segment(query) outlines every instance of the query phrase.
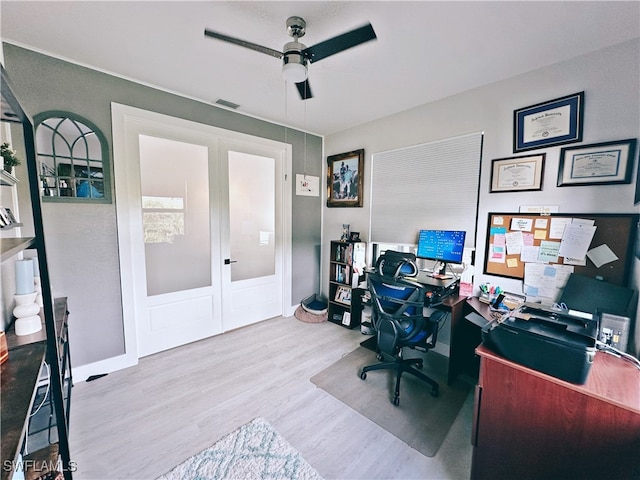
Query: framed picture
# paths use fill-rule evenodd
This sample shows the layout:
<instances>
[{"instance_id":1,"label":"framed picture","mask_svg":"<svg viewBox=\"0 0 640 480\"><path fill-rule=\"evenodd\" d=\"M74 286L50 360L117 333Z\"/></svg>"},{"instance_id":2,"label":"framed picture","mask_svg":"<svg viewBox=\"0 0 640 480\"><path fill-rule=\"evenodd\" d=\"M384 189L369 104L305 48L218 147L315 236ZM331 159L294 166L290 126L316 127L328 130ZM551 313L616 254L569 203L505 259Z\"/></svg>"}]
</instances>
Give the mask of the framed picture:
<instances>
[{"instance_id":1,"label":"framed picture","mask_svg":"<svg viewBox=\"0 0 640 480\"><path fill-rule=\"evenodd\" d=\"M542 190L542 182L546 153L533 155L498 159L492 160L491 176L490 193L505 192Z\"/></svg>"},{"instance_id":2,"label":"framed picture","mask_svg":"<svg viewBox=\"0 0 640 480\"><path fill-rule=\"evenodd\" d=\"M354 151L328 157L327 182L327 207L362 207L363 197L363 180L364 158L364 149Z\"/></svg>"},{"instance_id":3,"label":"framed picture","mask_svg":"<svg viewBox=\"0 0 640 480\"><path fill-rule=\"evenodd\" d=\"M360 241L360 233L358 232L350 232L349 237L349 241L357 242Z\"/></svg>"},{"instance_id":4,"label":"framed picture","mask_svg":"<svg viewBox=\"0 0 640 480\"><path fill-rule=\"evenodd\" d=\"M573 147L562 148L560 154L557 186L579 186L599 184L605 185L616 184L627 184L631 182L637 139L632 139L623 140Z\"/></svg>"},{"instance_id":5,"label":"framed picture","mask_svg":"<svg viewBox=\"0 0 640 480\"><path fill-rule=\"evenodd\" d=\"M3 226L8 226L12 224L12 223L9 217L6 212L6 211L4 207L0 207L0 224Z\"/></svg>"},{"instance_id":6,"label":"framed picture","mask_svg":"<svg viewBox=\"0 0 640 480\"><path fill-rule=\"evenodd\" d=\"M514 111L514 153L545 147L582 141L584 92L579 92L574 94L523 108Z\"/></svg>"},{"instance_id":7,"label":"framed picture","mask_svg":"<svg viewBox=\"0 0 640 480\"><path fill-rule=\"evenodd\" d=\"M334 301L347 305L350 305L351 301L351 289L347 287L342 286L338 286L336 291Z\"/></svg>"},{"instance_id":8,"label":"framed picture","mask_svg":"<svg viewBox=\"0 0 640 480\"><path fill-rule=\"evenodd\" d=\"M4 210L11 224L16 224L18 223L12 211L8 208L4 208Z\"/></svg>"}]
</instances>

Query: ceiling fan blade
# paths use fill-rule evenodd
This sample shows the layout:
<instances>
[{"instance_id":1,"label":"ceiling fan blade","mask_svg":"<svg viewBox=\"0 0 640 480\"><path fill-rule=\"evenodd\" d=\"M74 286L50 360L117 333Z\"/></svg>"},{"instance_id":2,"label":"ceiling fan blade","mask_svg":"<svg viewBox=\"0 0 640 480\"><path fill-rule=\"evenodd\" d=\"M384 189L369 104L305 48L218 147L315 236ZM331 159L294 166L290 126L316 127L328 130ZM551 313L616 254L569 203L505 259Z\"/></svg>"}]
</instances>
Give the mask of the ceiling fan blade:
<instances>
[{"instance_id":1,"label":"ceiling fan blade","mask_svg":"<svg viewBox=\"0 0 640 480\"><path fill-rule=\"evenodd\" d=\"M283 53L273 49L266 47L250 42L226 35L207 29L204 30L205 37L206 36L224 41L244 47L275 57L280 59L283 57Z\"/></svg>"},{"instance_id":2,"label":"ceiling fan blade","mask_svg":"<svg viewBox=\"0 0 640 480\"><path fill-rule=\"evenodd\" d=\"M302 54L307 58L310 63L316 62L325 58L363 43L376 39L377 37L371 24L367 24L354 30L350 31L327 40L303 50Z\"/></svg>"},{"instance_id":3,"label":"ceiling fan blade","mask_svg":"<svg viewBox=\"0 0 640 480\"><path fill-rule=\"evenodd\" d=\"M313 97L310 87L308 79L306 79L302 82L296 83L296 86L302 100L305 100Z\"/></svg>"}]
</instances>

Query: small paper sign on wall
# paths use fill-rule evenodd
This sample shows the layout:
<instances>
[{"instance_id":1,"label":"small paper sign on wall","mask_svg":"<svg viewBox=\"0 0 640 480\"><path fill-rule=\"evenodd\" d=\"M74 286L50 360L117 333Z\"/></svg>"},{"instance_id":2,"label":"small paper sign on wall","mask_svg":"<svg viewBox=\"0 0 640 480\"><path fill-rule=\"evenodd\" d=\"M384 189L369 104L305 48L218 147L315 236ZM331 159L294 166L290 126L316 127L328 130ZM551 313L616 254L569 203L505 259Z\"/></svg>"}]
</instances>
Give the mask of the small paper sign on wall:
<instances>
[{"instance_id":1,"label":"small paper sign on wall","mask_svg":"<svg viewBox=\"0 0 640 480\"><path fill-rule=\"evenodd\" d=\"M319 196L319 177L300 174L296 174L296 195L307 196Z\"/></svg>"}]
</instances>

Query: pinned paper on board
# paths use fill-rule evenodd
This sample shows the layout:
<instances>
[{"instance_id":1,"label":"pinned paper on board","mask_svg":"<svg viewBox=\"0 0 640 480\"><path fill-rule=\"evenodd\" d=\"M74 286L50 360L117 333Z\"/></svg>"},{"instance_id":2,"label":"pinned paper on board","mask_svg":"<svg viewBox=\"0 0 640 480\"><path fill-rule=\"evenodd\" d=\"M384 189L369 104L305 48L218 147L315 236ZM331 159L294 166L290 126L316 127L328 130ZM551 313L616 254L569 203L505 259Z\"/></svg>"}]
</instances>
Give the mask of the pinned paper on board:
<instances>
[{"instance_id":1,"label":"pinned paper on board","mask_svg":"<svg viewBox=\"0 0 640 480\"><path fill-rule=\"evenodd\" d=\"M505 234L505 238L506 244L507 254L511 255L514 254L519 254L523 245L523 238L522 231L515 232L510 232Z\"/></svg>"},{"instance_id":2,"label":"pinned paper on board","mask_svg":"<svg viewBox=\"0 0 640 480\"><path fill-rule=\"evenodd\" d=\"M484 264L484 273L519 279L525 279L525 268L527 264L538 265L550 264L563 265L585 276L600 276L608 282L622 285L628 282L630 255L634 255L630 245L635 245L635 234L640 215L636 214L575 214L540 216L501 212L489 214L486 241L488 246ZM529 287L548 293L547 286L529 282Z\"/></svg>"},{"instance_id":3,"label":"pinned paper on board","mask_svg":"<svg viewBox=\"0 0 640 480\"><path fill-rule=\"evenodd\" d=\"M567 265L586 266L586 256L582 258L581 259L569 257L564 257L563 264Z\"/></svg>"},{"instance_id":4,"label":"pinned paper on board","mask_svg":"<svg viewBox=\"0 0 640 480\"><path fill-rule=\"evenodd\" d=\"M596 230L596 226L580 223L566 224L562 237L558 254L563 257L580 258L585 256L592 240Z\"/></svg>"},{"instance_id":5,"label":"pinned paper on board","mask_svg":"<svg viewBox=\"0 0 640 480\"><path fill-rule=\"evenodd\" d=\"M548 219L546 218L537 218L539 219L535 219L534 228L537 229L542 229L546 230L548 226Z\"/></svg>"},{"instance_id":6,"label":"pinned paper on board","mask_svg":"<svg viewBox=\"0 0 640 480\"><path fill-rule=\"evenodd\" d=\"M542 240L546 239L546 230L542 230L536 229L534 232L534 238L537 240Z\"/></svg>"},{"instance_id":7,"label":"pinned paper on board","mask_svg":"<svg viewBox=\"0 0 640 480\"><path fill-rule=\"evenodd\" d=\"M587 252L587 256L594 264L598 268L602 267L601 266L619 259L615 254L605 243L599 246L592 249Z\"/></svg>"},{"instance_id":8,"label":"pinned paper on board","mask_svg":"<svg viewBox=\"0 0 640 480\"><path fill-rule=\"evenodd\" d=\"M562 288L566 285L569 275L575 271L572 266L561 265L537 264L530 263L525 265L525 272L523 289L526 295L533 297L544 297L555 301L559 296Z\"/></svg>"},{"instance_id":9,"label":"pinned paper on board","mask_svg":"<svg viewBox=\"0 0 640 480\"><path fill-rule=\"evenodd\" d=\"M512 218L511 223L510 230L515 231L525 231L529 232L532 230L533 222L532 218Z\"/></svg>"},{"instance_id":10,"label":"pinned paper on board","mask_svg":"<svg viewBox=\"0 0 640 480\"><path fill-rule=\"evenodd\" d=\"M550 224L548 238L553 239L561 239L563 235L565 227L571 223L571 218L552 218Z\"/></svg>"},{"instance_id":11,"label":"pinned paper on board","mask_svg":"<svg viewBox=\"0 0 640 480\"><path fill-rule=\"evenodd\" d=\"M490 262L505 263L506 253L504 244L490 244L490 251L488 261Z\"/></svg>"}]
</instances>

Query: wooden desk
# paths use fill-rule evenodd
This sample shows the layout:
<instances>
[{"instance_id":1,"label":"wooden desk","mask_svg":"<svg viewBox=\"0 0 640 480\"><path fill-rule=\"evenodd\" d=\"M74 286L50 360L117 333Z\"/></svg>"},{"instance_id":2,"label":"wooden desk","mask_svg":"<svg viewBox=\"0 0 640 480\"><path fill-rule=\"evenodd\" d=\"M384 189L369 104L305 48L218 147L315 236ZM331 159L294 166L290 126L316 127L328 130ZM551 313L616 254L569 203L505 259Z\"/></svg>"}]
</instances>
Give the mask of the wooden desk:
<instances>
[{"instance_id":1,"label":"wooden desk","mask_svg":"<svg viewBox=\"0 0 640 480\"><path fill-rule=\"evenodd\" d=\"M39 374L46 350L46 342L38 342L17 347L9 352L9 358L1 367L0 377L1 391L0 409L1 421L0 428L1 446L3 466L0 470L0 479L6 480L11 478L26 431L28 418L33 404Z\"/></svg>"},{"instance_id":2,"label":"wooden desk","mask_svg":"<svg viewBox=\"0 0 640 480\"><path fill-rule=\"evenodd\" d=\"M451 313L450 349L448 367L447 382L450 386L452 382L460 373L468 371L469 360L468 351L473 357L473 350L477 345L469 346L469 340L474 341L470 336L465 320L466 304L466 298L456 294L445 298L439 307ZM474 361L472 357L471 362Z\"/></svg>"},{"instance_id":3,"label":"wooden desk","mask_svg":"<svg viewBox=\"0 0 640 480\"><path fill-rule=\"evenodd\" d=\"M454 379L459 375L463 373L470 375L475 378L478 373L479 364L477 356L475 354L475 349L481 342L480 328L465 319L466 314L474 311L481 315L488 321L492 318L488 305L482 302L476 297L467 298L456 296L450 300L455 303L451 308L451 326L450 349L448 376L448 384L451 384Z\"/></svg>"},{"instance_id":4,"label":"wooden desk","mask_svg":"<svg viewBox=\"0 0 640 480\"><path fill-rule=\"evenodd\" d=\"M471 479L535 479L600 478L623 479L640 478L640 371L629 362L602 352L597 352L586 383L582 385L572 384L512 362L493 352L482 344L475 351L481 358L479 380L476 390L472 437L473 451Z\"/></svg>"},{"instance_id":5,"label":"wooden desk","mask_svg":"<svg viewBox=\"0 0 640 480\"><path fill-rule=\"evenodd\" d=\"M9 350L9 359L1 365L0 380L0 437L2 457L3 465L0 471L0 480L7 480L12 477L18 454L21 450L25 436L28 435L28 424L38 384L42 363L47 352L47 339L46 330L43 324L43 330L30 335L17 336L13 326L5 333ZM58 347L50 343L48 348L54 348L60 367L66 403L59 411L65 415L66 421L61 423L68 426L69 414L69 406L72 383L67 328L68 319L67 298L55 298L54 309ZM53 444L34 452L30 456L23 459L27 467L39 467L28 469L25 473L25 479L38 477L42 473L38 462L45 462L46 470L58 460L59 444ZM42 408L39 415L48 416L48 409ZM70 478L71 474L68 470L65 475ZM67 442L66 434L61 441Z\"/></svg>"}]
</instances>

